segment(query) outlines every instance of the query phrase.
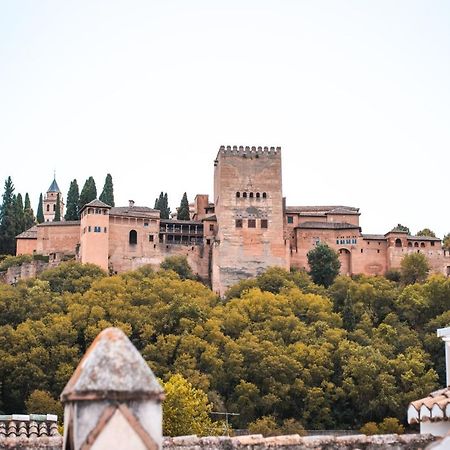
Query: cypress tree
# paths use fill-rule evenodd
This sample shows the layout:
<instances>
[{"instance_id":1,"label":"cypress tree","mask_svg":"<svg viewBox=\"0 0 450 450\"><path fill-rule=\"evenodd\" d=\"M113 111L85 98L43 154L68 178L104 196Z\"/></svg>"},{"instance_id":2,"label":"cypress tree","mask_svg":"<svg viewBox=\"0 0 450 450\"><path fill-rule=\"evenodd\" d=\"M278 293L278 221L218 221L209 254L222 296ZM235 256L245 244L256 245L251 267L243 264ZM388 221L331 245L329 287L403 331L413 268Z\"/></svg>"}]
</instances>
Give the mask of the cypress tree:
<instances>
[{"instance_id":1,"label":"cypress tree","mask_svg":"<svg viewBox=\"0 0 450 450\"><path fill-rule=\"evenodd\" d=\"M53 221L57 222L61 221L61 208L60 193L58 193L57 196L55 211L55 213Z\"/></svg>"},{"instance_id":2,"label":"cypress tree","mask_svg":"<svg viewBox=\"0 0 450 450\"><path fill-rule=\"evenodd\" d=\"M169 206L168 205L168 195L169 194L165 193L163 199L163 204L161 212L161 218L165 219L169 219L170 217L170 213L171 211Z\"/></svg>"},{"instance_id":3,"label":"cypress tree","mask_svg":"<svg viewBox=\"0 0 450 450\"><path fill-rule=\"evenodd\" d=\"M79 210L78 208L79 212L83 206L93 200L97 198L97 192L95 182L92 176L86 180L86 181L83 187L79 198L79 204L78 202Z\"/></svg>"},{"instance_id":4,"label":"cypress tree","mask_svg":"<svg viewBox=\"0 0 450 450\"><path fill-rule=\"evenodd\" d=\"M113 185L112 176L108 173L106 177L104 185L103 190L99 198L101 201L113 207L115 206L114 199Z\"/></svg>"},{"instance_id":5,"label":"cypress tree","mask_svg":"<svg viewBox=\"0 0 450 450\"><path fill-rule=\"evenodd\" d=\"M189 204L186 192L185 191L182 198L180 203L180 207L178 208L177 217L178 220L190 220L189 208Z\"/></svg>"},{"instance_id":6,"label":"cypress tree","mask_svg":"<svg viewBox=\"0 0 450 450\"><path fill-rule=\"evenodd\" d=\"M65 217L65 220L78 220L79 218L78 208L80 195L79 194L79 189L76 178L70 184L69 190L67 196L67 205Z\"/></svg>"},{"instance_id":7,"label":"cypress tree","mask_svg":"<svg viewBox=\"0 0 450 450\"><path fill-rule=\"evenodd\" d=\"M15 209L14 186L10 176L5 182L4 190L0 212L0 254L15 254L15 238L16 232L15 213Z\"/></svg>"},{"instance_id":8,"label":"cypress tree","mask_svg":"<svg viewBox=\"0 0 450 450\"><path fill-rule=\"evenodd\" d=\"M25 225L24 208L22 196L19 192L14 201L14 213L15 231L15 235L17 235L21 233L25 230Z\"/></svg>"},{"instance_id":9,"label":"cypress tree","mask_svg":"<svg viewBox=\"0 0 450 450\"><path fill-rule=\"evenodd\" d=\"M45 219L44 217L43 210L43 197L41 192L39 199L39 201L37 211L36 220L38 224L41 223L43 223Z\"/></svg>"},{"instance_id":10,"label":"cypress tree","mask_svg":"<svg viewBox=\"0 0 450 450\"><path fill-rule=\"evenodd\" d=\"M35 223L35 220L33 211L31 207L30 199L28 193L25 194L24 211L24 229L27 230L32 227Z\"/></svg>"}]
</instances>

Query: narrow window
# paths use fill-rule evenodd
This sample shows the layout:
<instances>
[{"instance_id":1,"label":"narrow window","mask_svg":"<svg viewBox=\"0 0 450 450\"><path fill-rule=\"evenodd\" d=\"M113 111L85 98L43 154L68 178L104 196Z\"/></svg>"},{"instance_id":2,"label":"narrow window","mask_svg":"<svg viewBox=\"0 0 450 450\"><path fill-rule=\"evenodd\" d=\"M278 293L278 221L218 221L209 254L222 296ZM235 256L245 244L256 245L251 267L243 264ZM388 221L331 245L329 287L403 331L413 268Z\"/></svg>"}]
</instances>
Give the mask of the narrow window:
<instances>
[{"instance_id":1,"label":"narrow window","mask_svg":"<svg viewBox=\"0 0 450 450\"><path fill-rule=\"evenodd\" d=\"M262 196L265 200L267 197L267 196L266 192L263 192Z\"/></svg>"},{"instance_id":2,"label":"narrow window","mask_svg":"<svg viewBox=\"0 0 450 450\"><path fill-rule=\"evenodd\" d=\"M377 253L380 253L380 251L381 250L377 249Z\"/></svg>"},{"instance_id":3,"label":"narrow window","mask_svg":"<svg viewBox=\"0 0 450 450\"><path fill-rule=\"evenodd\" d=\"M361 249L361 253L363 253L363 249Z\"/></svg>"},{"instance_id":4,"label":"narrow window","mask_svg":"<svg viewBox=\"0 0 450 450\"><path fill-rule=\"evenodd\" d=\"M253 192L250 192L249 197L252 198L253 198L254 195Z\"/></svg>"},{"instance_id":5,"label":"narrow window","mask_svg":"<svg viewBox=\"0 0 450 450\"><path fill-rule=\"evenodd\" d=\"M210 224L209 226L209 230L212 231L214 231L214 224Z\"/></svg>"},{"instance_id":6,"label":"narrow window","mask_svg":"<svg viewBox=\"0 0 450 450\"><path fill-rule=\"evenodd\" d=\"M433 241L430 242L431 246L435 246L435 242Z\"/></svg>"},{"instance_id":7,"label":"narrow window","mask_svg":"<svg viewBox=\"0 0 450 450\"><path fill-rule=\"evenodd\" d=\"M254 219L248 219L248 228L256 228L256 220Z\"/></svg>"},{"instance_id":8,"label":"narrow window","mask_svg":"<svg viewBox=\"0 0 450 450\"><path fill-rule=\"evenodd\" d=\"M242 219L237 219L236 218L235 223L236 228L241 228L243 227L243 223Z\"/></svg>"},{"instance_id":9,"label":"narrow window","mask_svg":"<svg viewBox=\"0 0 450 450\"><path fill-rule=\"evenodd\" d=\"M148 227L149 225L149 223L148 222L144 222L144 227Z\"/></svg>"},{"instance_id":10,"label":"narrow window","mask_svg":"<svg viewBox=\"0 0 450 450\"><path fill-rule=\"evenodd\" d=\"M236 192L236 198L240 198L240 192Z\"/></svg>"},{"instance_id":11,"label":"narrow window","mask_svg":"<svg viewBox=\"0 0 450 450\"><path fill-rule=\"evenodd\" d=\"M137 243L137 234L136 230L131 230L129 233L129 244L132 245L136 245Z\"/></svg>"},{"instance_id":12,"label":"narrow window","mask_svg":"<svg viewBox=\"0 0 450 450\"><path fill-rule=\"evenodd\" d=\"M336 242L336 244L339 244L339 239L337 239Z\"/></svg>"},{"instance_id":13,"label":"narrow window","mask_svg":"<svg viewBox=\"0 0 450 450\"><path fill-rule=\"evenodd\" d=\"M91 232L91 226L88 226L88 232Z\"/></svg>"},{"instance_id":14,"label":"narrow window","mask_svg":"<svg viewBox=\"0 0 450 450\"><path fill-rule=\"evenodd\" d=\"M293 216L288 216L287 219L287 223L289 224L293 224Z\"/></svg>"},{"instance_id":15,"label":"narrow window","mask_svg":"<svg viewBox=\"0 0 450 450\"><path fill-rule=\"evenodd\" d=\"M425 247L425 243L423 242L421 242L420 245L420 247Z\"/></svg>"},{"instance_id":16,"label":"narrow window","mask_svg":"<svg viewBox=\"0 0 450 450\"><path fill-rule=\"evenodd\" d=\"M245 191L243 194L243 198L247 198L247 194Z\"/></svg>"},{"instance_id":17,"label":"narrow window","mask_svg":"<svg viewBox=\"0 0 450 450\"><path fill-rule=\"evenodd\" d=\"M154 235L149 235L149 242L153 242L154 240Z\"/></svg>"},{"instance_id":18,"label":"narrow window","mask_svg":"<svg viewBox=\"0 0 450 450\"><path fill-rule=\"evenodd\" d=\"M256 198L259 199L260 198L260 194L258 191L256 194Z\"/></svg>"},{"instance_id":19,"label":"narrow window","mask_svg":"<svg viewBox=\"0 0 450 450\"><path fill-rule=\"evenodd\" d=\"M402 247L402 244L401 239L397 238L395 241L395 247Z\"/></svg>"},{"instance_id":20,"label":"narrow window","mask_svg":"<svg viewBox=\"0 0 450 450\"><path fill-rule=\"evenodd\" d=\"M51 211L50 210L50 206L51 205L47 204L47 212Z\"/></svg>"},{"instance_id":21,"label":"narrow window","mask_svg":"<svg viewBox=\"0 0 450 450\"><path fill-rule=\"evenodd\" d=\"M104 233L107 233L107 227L104 227Z\"/></svg>"},{"instance_id":22,"label":"narrow window","mask_svg":"<svg viewBox=\"0 0 450 450\"><path fill-rule=\"evenodd\" d=\"M261 228L263 228L267 229L268 227L268 220L266 219L261 219Z\"/></svg>"},{"instance_id":23,"label":"narrow window","mask_svg":"<svg viewBox=\"0 0 450 450\"><path fill-rule=\"evenodd\" d=\"M206 242L207 245L210 245L210 239L207 239Z\"/></svg>"},{"instance_id":24,"label":"narrow window","mask_svg":"<svg viewBox=\"0 0 450 450\"><path fill-rule=\"evenodd\" d=\"M415 242L414 245L414 247L419 247L419 246L418 242Z\"/></svg>"},{"instance_id":25,"label":"narrow window","mask_svg":"<svg viewBox=\"0 0 450 450\"><path fill-rule=\"evenodd\" d=\"M53 207L53 211L57 210L56 209L56 204L54 204Z\"/></svg>"}]
</instances>

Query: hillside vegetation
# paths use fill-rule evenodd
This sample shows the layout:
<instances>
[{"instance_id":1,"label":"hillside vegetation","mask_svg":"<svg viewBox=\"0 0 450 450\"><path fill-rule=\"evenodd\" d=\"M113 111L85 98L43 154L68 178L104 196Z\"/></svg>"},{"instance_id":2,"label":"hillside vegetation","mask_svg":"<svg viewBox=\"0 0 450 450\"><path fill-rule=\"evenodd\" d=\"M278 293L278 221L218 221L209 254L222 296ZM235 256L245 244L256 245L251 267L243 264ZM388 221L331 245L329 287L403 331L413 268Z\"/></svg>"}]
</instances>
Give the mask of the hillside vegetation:
<instances>
[{"instance_id":1,"label":"hillside vegetation","mask_svg":"<svg viewBox=\"0 0 450 450\"><path fill-rule=\"evenodd\" d=\"M369 421L381 422L385 417L396 417L403 421L408 403L444 384L444 349L435 332L436 328L450 325L450 280L440 276L432 276L424 283L404 286L383 277L338 277L328 289L315 285L304 272L289 273L273 267L256 279L244 281L230 289L225 299L221 300L209 289L197 281L181 278L172 270L155 271L147 267L123 275L109 277L95 266L70 262L43 273L39 278L20 282L16 286L0 285L0 410L7 413L25 411L25 401L34 390L48 391L56 400L87 347L101 330L112 325L123 329L157 375L165 381L177 373L206 393L215 410L226 410L241 413L233 419L236 427L246 427L257 419L270 416L281 425L293 418L308 429L339 428L357 428Z\"/></svg>"}]
</instances>

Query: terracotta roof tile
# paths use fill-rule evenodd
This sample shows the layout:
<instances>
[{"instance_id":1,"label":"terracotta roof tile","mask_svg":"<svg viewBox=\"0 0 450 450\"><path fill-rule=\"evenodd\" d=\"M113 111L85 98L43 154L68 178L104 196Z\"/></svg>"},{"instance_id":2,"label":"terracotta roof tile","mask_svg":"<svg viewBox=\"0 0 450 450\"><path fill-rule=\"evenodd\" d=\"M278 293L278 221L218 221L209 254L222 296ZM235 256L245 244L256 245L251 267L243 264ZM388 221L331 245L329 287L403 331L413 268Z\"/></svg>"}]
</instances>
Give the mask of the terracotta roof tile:
<instances>
[{"instance_id":1,"label":"terracotta roof tile","mask_svg":"<svg viewBox=\"0 0 450 450\"><path fill-rule=\"evenodd\" d=\"M307 229L333 229L337 230L342 229L359 229L359 226L343 222L342 223L336 222L316 222L310 221L312 222L305 222L300 224L294 228Z\"/></svg>"},{"instance_id":2,"label":"terracotta roof tile","mask_svg":"<svg viewBox=\"0 0 450 450\"><path fill-rule=\"evenodd\" d=\"M34 226L16 236L16 239L37 239L37 227L35 224Z\"/></svg>"}]
</instances>

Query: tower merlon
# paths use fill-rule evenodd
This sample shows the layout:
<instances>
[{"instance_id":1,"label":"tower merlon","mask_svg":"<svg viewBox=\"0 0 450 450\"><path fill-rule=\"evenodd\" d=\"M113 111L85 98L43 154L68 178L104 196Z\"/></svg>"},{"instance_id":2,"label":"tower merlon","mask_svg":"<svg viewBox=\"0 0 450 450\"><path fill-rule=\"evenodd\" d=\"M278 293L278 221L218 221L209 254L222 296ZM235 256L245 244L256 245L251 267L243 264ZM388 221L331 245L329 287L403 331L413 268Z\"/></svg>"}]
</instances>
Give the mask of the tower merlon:
<instances>
[{"instance_id":1,"label":"tower merlon","mask_svg":"<svg viewBox=\"0 0 450 450\"><path fill-rule=\"evenodd\" d=\"M279 146L275 147L275 146L268 147L268 146L261 147L263 146L229 146L231 145L226 146L222 145L219 150L218 157L222 155L225 156L234 156L251 157L256 156L276 156L281 157L281 147Z\"/></svg>"}]
</instances>

